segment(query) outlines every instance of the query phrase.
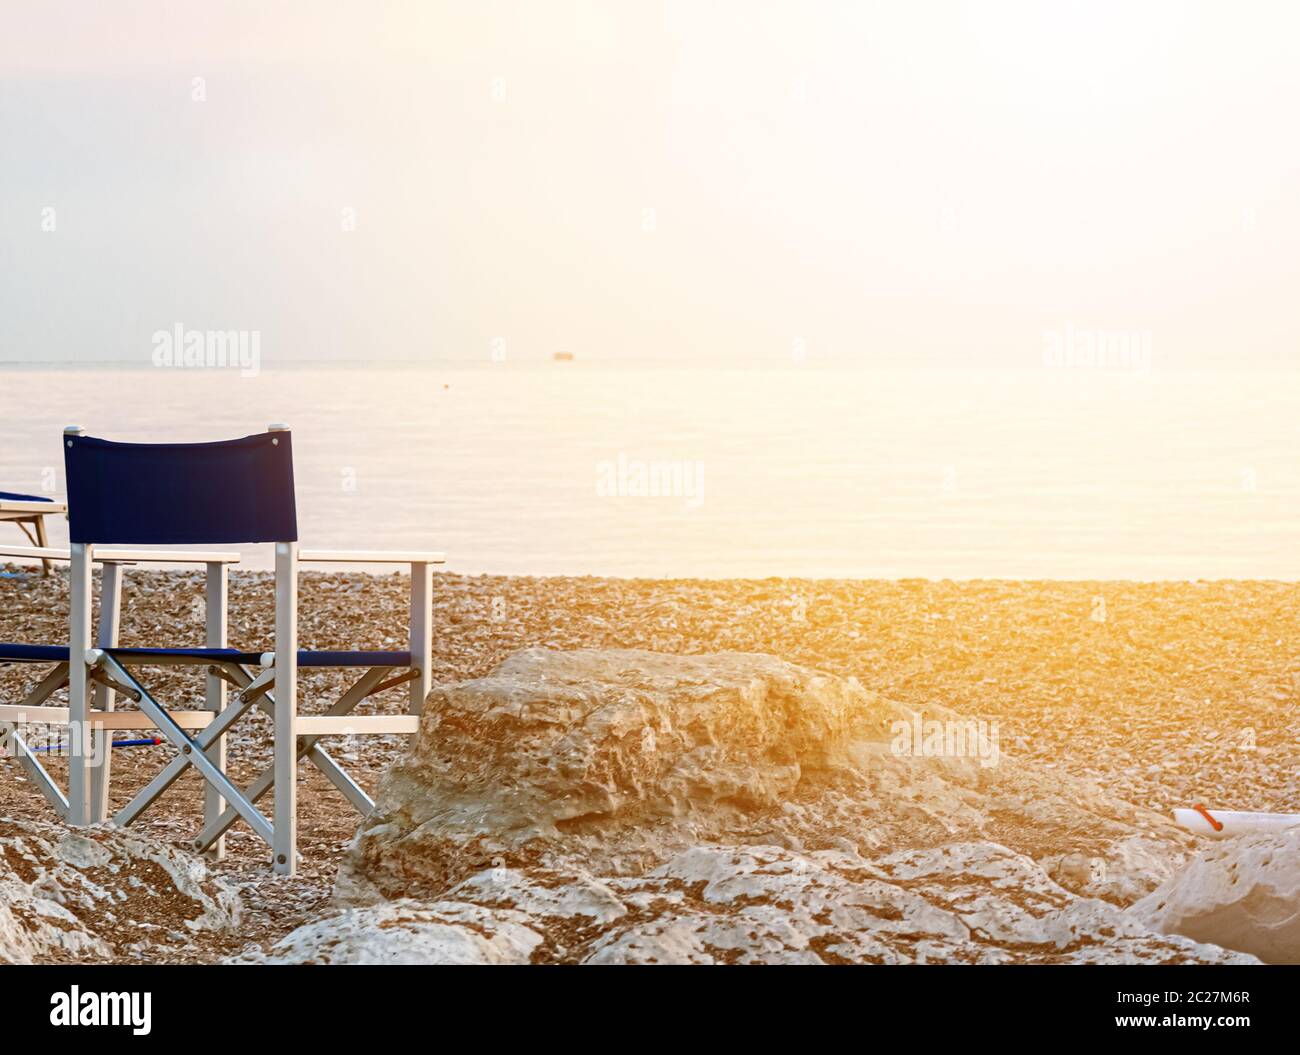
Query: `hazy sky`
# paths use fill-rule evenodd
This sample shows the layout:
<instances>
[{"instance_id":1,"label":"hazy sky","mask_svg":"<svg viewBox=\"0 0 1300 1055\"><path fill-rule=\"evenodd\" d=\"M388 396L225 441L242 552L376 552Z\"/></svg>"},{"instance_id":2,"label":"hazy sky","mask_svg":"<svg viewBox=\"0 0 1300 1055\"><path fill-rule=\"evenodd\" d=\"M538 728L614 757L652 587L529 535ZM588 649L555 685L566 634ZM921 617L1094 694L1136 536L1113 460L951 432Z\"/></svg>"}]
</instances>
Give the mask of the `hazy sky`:
<instances>
[{"instance_id":1,"label":"hazy sky","mask_svg":"<svg viewBox=\"0 0 1300 1055\"><path fill-rule=\"evenodd\" d=\"M1171 366L1231 357L1250 362L1290 361L1300 336L1300 135L1300 7L1294 4L1150 2L898 3L375 3L49 2L7 2L0 34L0 360L149 360L153 332L177 326L261 331L263 362L319 358L488 359L495 338L517 362L567 348L582 357L784 360L799 341L811 360L935 359L959 363L1038 361L1045 331L1065 326L1150 333L1155 361Z\"/></svg>"}]
</instances>

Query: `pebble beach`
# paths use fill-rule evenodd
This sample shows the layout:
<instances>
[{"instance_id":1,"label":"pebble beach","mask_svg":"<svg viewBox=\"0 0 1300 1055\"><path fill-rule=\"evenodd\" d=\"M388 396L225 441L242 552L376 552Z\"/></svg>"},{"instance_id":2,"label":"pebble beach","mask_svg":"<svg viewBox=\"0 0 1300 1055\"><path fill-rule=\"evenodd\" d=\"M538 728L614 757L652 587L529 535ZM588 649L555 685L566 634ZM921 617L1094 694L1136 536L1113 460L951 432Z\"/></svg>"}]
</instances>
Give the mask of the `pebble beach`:
<instances>
[{"instance_id":1,"label":"pebble beach","mask_svg":"<svg viewBox=\"0 0 1300 1055\"><path fill-rule=\"evenodd\" d=\"M909 707L941 706L996 726L1001 752L1097 784L1113 796L1167 815L1175 805L1268 811L1300 811L1297 698L1300 667L1288 648L1300 627L1300 586L1264 581L1165 582L750 580L647 580L604 578L470 576L435 574L434 685L483 676L520 649L642 649L665 653L758 652L859 681L866 688ZM328 901L338 862L361 819L324 779L310 771L300 791L302 871L290 880L269 875L264 846L241 825L232 830L215 872L239 886L247 906L245 933L286 934ZM401 648L409 598L405 576L307 572L300 583L302 647ZM122 616L122 644L202 644L202 573L128 569ZM0 581L0 640L37 643L66 640L67 576L8 564ZM230 578L230 643L248 649L270 647L273 610L270 574L235 571ZM142 833L182 847L197 825L202 784L188 774L136 824ZM332 750L368 791L406 747L400 737L336 738ZM171 749L161 746L115 751L113 805L121 805L163 765ZM46 805L11 759L0 759L0 817L50 820ZM269 758L269 722L257 715L244 720L229 749L235 778L248 781ZM152 668L144 680L169 705L197 705L203 692L199 674ZM301 709L311 714L340 690L345 673L304 676ZM16 703L40 674L36 666L0 666L0 696ZM216 959L241 943L214 937L193 947L195 960ZM371 700L373 711L400 712L407 700L402 686ZM52 751L48 767L62 779L64 765Z\"/></svg>"}]
</instances>

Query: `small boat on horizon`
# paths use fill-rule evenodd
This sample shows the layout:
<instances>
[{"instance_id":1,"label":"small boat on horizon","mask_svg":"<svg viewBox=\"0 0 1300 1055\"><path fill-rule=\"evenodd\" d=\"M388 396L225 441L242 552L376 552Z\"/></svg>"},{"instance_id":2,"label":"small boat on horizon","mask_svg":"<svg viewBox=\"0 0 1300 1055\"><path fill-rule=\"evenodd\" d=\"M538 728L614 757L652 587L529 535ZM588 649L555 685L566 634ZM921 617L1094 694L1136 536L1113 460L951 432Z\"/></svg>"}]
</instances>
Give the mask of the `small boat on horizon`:
<instances>
[{"instance_id":1,"label":"small boat on horizon","mask_svg":"<svg viewBox=\"0 0 1300 1055\"><path fill-rule=\"evenodd\" d=\"M566 351L557 351L553 353L553 361L562 362L574 361L574 357L573 353Z\"/></svg>"}]
</instances>

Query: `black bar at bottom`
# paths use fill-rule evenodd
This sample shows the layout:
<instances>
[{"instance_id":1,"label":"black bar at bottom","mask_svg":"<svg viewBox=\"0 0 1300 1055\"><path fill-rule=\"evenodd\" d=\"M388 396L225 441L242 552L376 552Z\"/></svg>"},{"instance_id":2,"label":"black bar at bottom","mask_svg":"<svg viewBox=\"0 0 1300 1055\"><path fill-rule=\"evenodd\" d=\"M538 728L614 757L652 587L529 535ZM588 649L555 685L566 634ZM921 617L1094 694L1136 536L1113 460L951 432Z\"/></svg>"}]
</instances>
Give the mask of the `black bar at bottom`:
<instances>
[{"instance_id":1,"label":"black bar at bottom","mask_svg":"<svg viewBox=\"0 0 1300 1055\"><path fill-rule=\"evenodd\" d=\"M708 972L658 968L581 970L580 980L562 968L496 969L489 981L479 970L399 966L309 970L267 967L87 966L8 967L0 970L0 1003L9 1037L49 1034L89 1039L108 1032L125 1043L190 1040L199 1032L218 1037L237 1027L259 1045L282 1038L298 1046L315 1038L336 1045L351 1035L373 1046L400 1030L408 1036L428 1027L431 1044L455 1021L457 1033L476 1020L496 1045L516 1029L522 1037L545 1030L550 1047L563 1041L544 1024L564 1021L566 1031L592 1027L582 1047L600 1041L600 1027L613 1009L667 1029L674 1020L698 1042L715 1032L732 1046L739 1036L762 1035L770 1028L794 1029L812 1043L886 1028L893 1037L938 1038L949 1032L995 1032L1007 1038L1210 1037L1216 1040L1283 1035L1283 1017L1293 1008L1297 971L1283 967L1144 966L974 967L866 967L836 971L715 969Z\"/></svg>"}]
</instances>

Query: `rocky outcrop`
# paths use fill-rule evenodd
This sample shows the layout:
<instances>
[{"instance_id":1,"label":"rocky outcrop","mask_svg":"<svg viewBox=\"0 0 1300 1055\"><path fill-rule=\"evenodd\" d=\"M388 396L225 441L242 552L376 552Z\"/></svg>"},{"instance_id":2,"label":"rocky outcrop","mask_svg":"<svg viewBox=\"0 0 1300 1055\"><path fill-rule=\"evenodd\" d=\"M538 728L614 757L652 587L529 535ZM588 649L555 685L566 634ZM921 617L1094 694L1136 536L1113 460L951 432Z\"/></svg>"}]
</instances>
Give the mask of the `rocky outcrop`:
<instances>
[{"instance_id":1,"label":"rocky outcrop","mask_svg":"<svg viewBox=\"0 0 1300 1055\"><path fill-rule=\"evenodd\" d=\"M108 827L71 830L56 824L31 821L0 821L0 963L27 963L48 961L156 958L191 948L202 935L233 930L239 924L240 902L234 891L210 876L202 860L154 841Z\"/></svg>"},{"instance_id":2,"label":"rocky outcrop","mask_svg":"<svg viewBox=\"0 0 1300 1055\"><path fill-rule=\"evenodd\" d=\"M901 852L870 862L841 849L804 854L772 846L694 847L641 876L595 878L585 873L489 868L452 888L443 899L424 906L408 900L343 910L292 933L265 953L251 951L233 962L363 964L386 963L776 964L1047 963L1251 963L1254 958L1182 938L1161 936L1106 901L1078 898L1054 883L1032 860L991 843L954 843L934 850Z\"/></svg>"},{"instance_id":3,"label":"rocky outcrop","mask_svg":"<svg viewBox=\"0 0 1300 1055\"><path fill-rule=\"evenodd\" d=\"M1261 832L1211 844L1169 880L1131 908L1133 916L1163 933L1187 935L1194 939L1253 954L1268 963L1300 964L1300 827L1271 832Z\"/></svg>"},{"instance_id":4,"label":"rocky outcrop","mask_svg":"<svg viewBox=\"0 0 1300 1055\"><path fill-rule=\"evenodd\" d=\"M775 845L797 852L838 849L869 856L966 840L993 842L1038 861L1058 884L1078 894L1126 905L1164 881L1195 844L1166 818L1111 797L1096 786L1021 763L1000 743L995 753L916 757L899 751L900 734L936 721L965 726L963 718L937 706L916 713L846 680L761 655L734 653L678 657L638 651L537 651L518 652L488 677L435 689L408 759L392 768L340 874L339 895L353 904L382 897L439 897L453 885L488 866L571 867L599 875L643 874L698 844Z\"/></svg>"},{"instance_id":5,"label":"rocky outcrop","mask_svg":"<svg viewBox=\"0 0 1300 1055\"><path fill-rule=\"evenodd\" d=\"M632 906L627 924L610 928L591 944L586 963L914 963L1247 962L1251 960L1179 938L1161 938L1104 901L1077 898L1056 884L1028 858L991 843L956 843L932 850L892 854L871 863L837 850L803 855L768 847L701 847L684 853L642 879L609 882Z\"/></svg>"},{"instance_id":6,"label":"rocky outcrop","mask_svg":"<svg viewBox=\"0 0 1300 1055\"><path fill-rule=\"evenodd\" d=\"M765 656L735 653L679 657L636 651L574 652L531 650L508 659L491 676L434 690L408 758L391 769L340 873L337 895L344 908L240 962L745 963L1255 962L1254 957L1160 932L1125 908L1169 877L1195 844L1166 818L1115 799L1093 785L1023 763L1007 752L993 727L960 748L960 736L937 756L914 749L913 732L966 728L966 720L938 706L917 714L847 680Z\"/></svg>"}]
</instances>

